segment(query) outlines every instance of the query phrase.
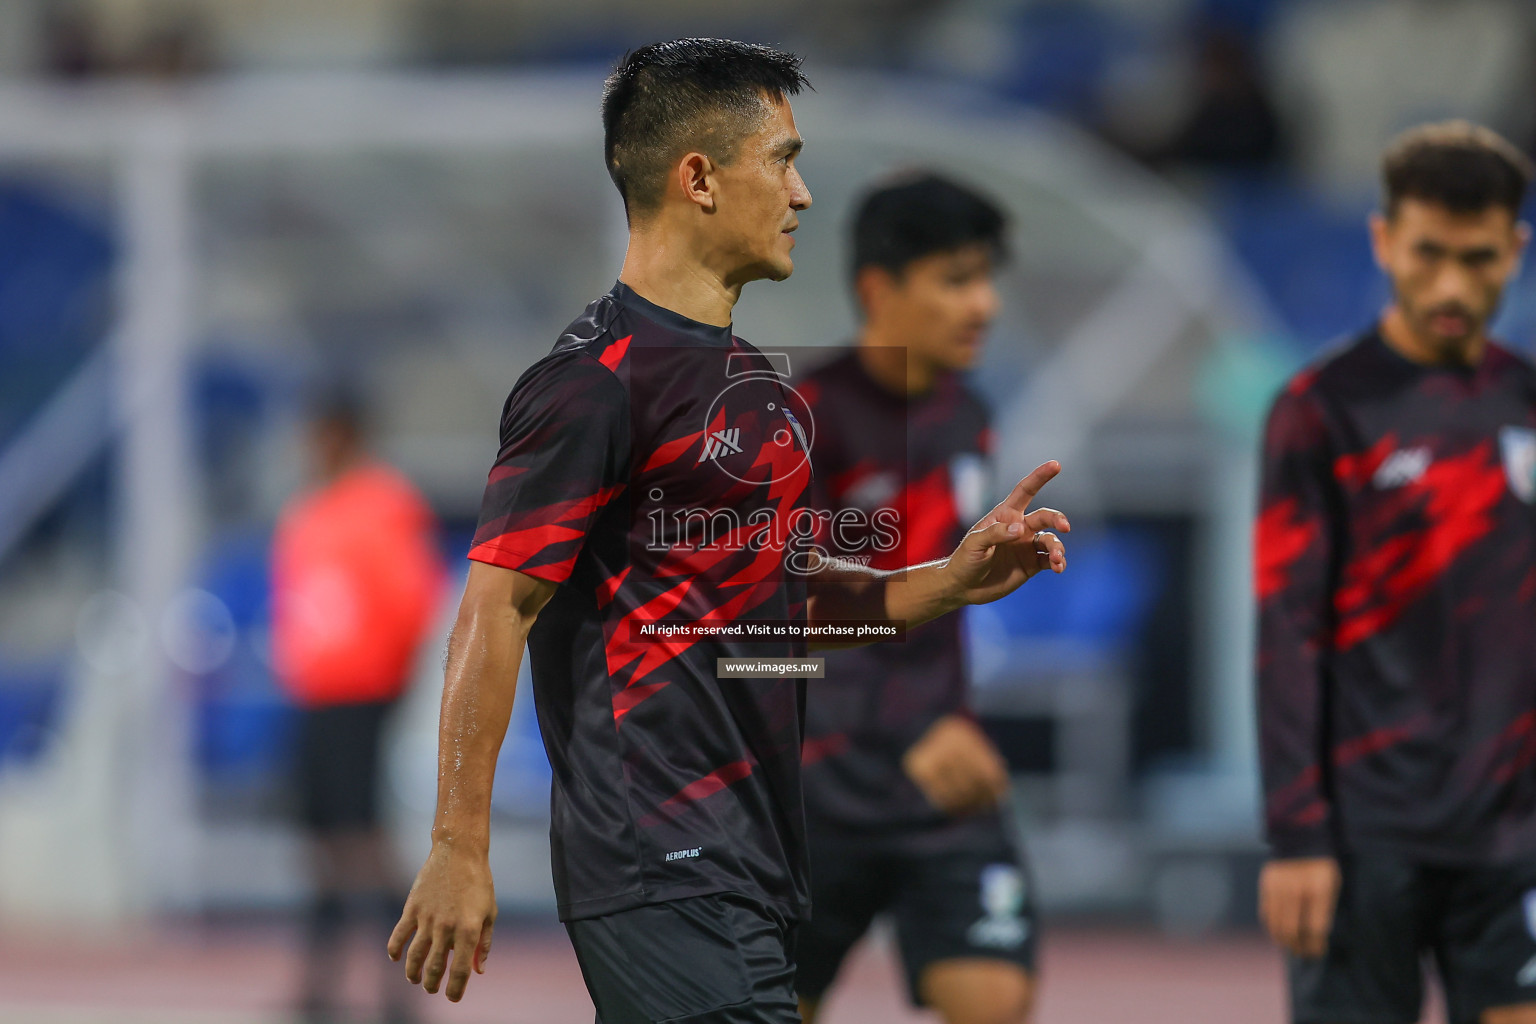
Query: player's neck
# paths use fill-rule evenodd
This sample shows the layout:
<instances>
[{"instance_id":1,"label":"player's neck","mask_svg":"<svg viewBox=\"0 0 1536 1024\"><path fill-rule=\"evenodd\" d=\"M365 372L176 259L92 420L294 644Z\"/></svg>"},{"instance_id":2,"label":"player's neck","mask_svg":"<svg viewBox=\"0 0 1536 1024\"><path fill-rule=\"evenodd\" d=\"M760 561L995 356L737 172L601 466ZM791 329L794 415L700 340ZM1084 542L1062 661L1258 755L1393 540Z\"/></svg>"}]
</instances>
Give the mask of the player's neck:
<instances>
[{"instance_id":1,"label":"player's neck","mask_svg":"<svg viewBox=\"0 0 1536 1024\"><path fill-rule=\"evenodd\" d=\"M319 470L319 485L328 486L335 483L366 462L366 453L360 449L353 449L335 455L324 461Z\"/></svg>"},{"instance_id":2,"label":"player's neck","mask_svg":"<svg viewBox=\"0 0 1536 1024\"><path fill-rule=\"evenodd\" d=\"M1449 350L1424 338L1415 330L1396 304L1388 308L1380 323L1380 334L1387 345L1404 358L1416 364L1431 366L1459 365L1474 366L1479 364L1487 348L1487 336L1481 331Z\"/></svg>"},{"instance_id":3,"label":"player's neck","mask_svg":"<svg viewBox=\"0 0 1536 1024\"><path fill-rule=\"evenodd\" d=\"M925 361L913 358L911 350L881 336L867 327L858 339L857 356L863 369L880 387L897 395L915 395L925 393L933 388L937 375L936 369Z\"/></svg>"},{"instance_id":4,"label":"player's neck","mask_svg":"<svg viewBox=\"0 0 1536 1024\"><path fill-rule=\"evenodd\" d=\"M729 327L732 322L732 310L740 294L740 285L727 285L722 275L715 272L697 257L697 249L681 243L679 235L651 226L632 228L619 280L644 299L694 321L719 327Z\"/></svg>"}]
</instances>

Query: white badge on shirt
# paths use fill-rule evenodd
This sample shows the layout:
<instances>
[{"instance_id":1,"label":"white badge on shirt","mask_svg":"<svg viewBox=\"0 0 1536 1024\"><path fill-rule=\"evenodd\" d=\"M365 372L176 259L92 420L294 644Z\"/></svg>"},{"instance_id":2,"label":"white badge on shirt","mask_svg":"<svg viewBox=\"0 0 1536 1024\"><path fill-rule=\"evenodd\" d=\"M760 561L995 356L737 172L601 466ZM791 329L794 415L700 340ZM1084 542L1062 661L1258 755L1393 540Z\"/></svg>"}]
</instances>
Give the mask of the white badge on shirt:
<instances>
[{"instance_id":1,"label":"white badge on shirt","mask_svg":"<svg viewBox=\"0 0 1536 1024\"><path fill-rule=\"evenodd\" d=\"M1536 503L1536 429L1520 426L1505 426L1500 428L1499 437L1502 459L1511 491L1525 503Z\"/></svg>"},{"instance_id":2,"label":"white badge on shirt","mask_svg":"<svg viewBox=\"0 0 1536 1024\"><path fill-rule=\"evenodd\" d=\"M990 476L988 464L984 458L975 454L967 453L954 456L948 464L957 515L963 527L967 529L984 515L991 507L989 500Z\"/></svg>"}]
</instances>

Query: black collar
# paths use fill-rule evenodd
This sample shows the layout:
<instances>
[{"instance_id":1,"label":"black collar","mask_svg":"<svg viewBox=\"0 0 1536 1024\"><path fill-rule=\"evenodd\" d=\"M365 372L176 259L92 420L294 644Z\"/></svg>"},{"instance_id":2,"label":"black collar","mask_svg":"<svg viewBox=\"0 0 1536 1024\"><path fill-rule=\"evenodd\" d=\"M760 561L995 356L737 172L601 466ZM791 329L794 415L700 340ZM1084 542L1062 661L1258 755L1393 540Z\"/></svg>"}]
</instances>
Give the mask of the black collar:
<instances>
[{"instance_id":1,"label":"black collar","mask_svg":"<svg viewBox=\"0 0 1536 1024\"><path fill-rule=\"evenodd\" d=\"M732 326L718 326L702 323L660 306L640 296L630 287L620 281L615 283L609 294L622 307L653 322L671 332L680 334L708 345L730 347L732 343Z\"/></svg>"}]
</instances>

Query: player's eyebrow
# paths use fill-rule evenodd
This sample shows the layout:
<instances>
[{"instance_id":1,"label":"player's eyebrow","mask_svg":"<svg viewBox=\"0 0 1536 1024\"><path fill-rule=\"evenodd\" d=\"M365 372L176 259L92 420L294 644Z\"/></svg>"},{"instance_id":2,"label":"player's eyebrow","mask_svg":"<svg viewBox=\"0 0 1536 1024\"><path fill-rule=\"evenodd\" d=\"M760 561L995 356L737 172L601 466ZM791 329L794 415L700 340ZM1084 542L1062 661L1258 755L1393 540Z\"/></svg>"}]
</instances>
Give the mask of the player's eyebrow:
<instances>
[{"instance_id":1,"label":"player's eyebrow","mask_svg":"<svg viewBox=\"0 0 1536 1024\"><path fill-rule=\"evenodd\" d=\"M774 159L797 155L804 147L804 139L798 136L792 136L779 144L773 152Z\"/></svg>"}]
</instances>

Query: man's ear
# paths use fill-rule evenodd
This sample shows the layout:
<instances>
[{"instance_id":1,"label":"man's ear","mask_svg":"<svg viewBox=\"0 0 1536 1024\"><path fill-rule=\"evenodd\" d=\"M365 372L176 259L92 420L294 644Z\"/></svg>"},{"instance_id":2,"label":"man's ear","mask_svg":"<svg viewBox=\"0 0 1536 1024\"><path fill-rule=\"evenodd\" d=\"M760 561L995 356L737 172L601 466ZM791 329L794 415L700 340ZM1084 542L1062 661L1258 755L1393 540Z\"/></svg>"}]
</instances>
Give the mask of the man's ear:
<instances>
[{"instance_id":1,"label":"man's ear","mask_svg":"<svg viewBox=\"0 0 1536 1024\"><path fill-rule=\"evenodd\" d=\"M699 152L689 152L679 162L676 168L677 177L684 197L699 206L707 212L714 212L716 208L716 199L711 178L716 168L711 158Z\"/></svg>"},{"instance_id":2,"label":"man's ear","mask_svg":"<svg viewBox=\"0 0 1536 1024\"><path fill-rule=\"evenodd\" d=\"M1529 223L1521 221L1515 225L1516 247L1516 255L1510 275L1511 280L1519 276L1522 270L1523 261L1531 239L1532 230Z\"/></svg>"},{"instance_id":3,"label":"man's ear","mask_svg":"<svg viewBox=\"0 0 1536 1024\"><path fill-rule=\"evenodd\" d=\"M1391 223L1387 216L1379 212L1373 212L1369 218L1369 232L1374 260L1379 268L1386 272L1388 261L1388 247Z\"/></svg>"},{"instance_id":4,"label":"man's ear","mask_svg":"<svg viewBox=\"0 0 1536 1024\"><path fill-rule=\"evenodd\" d=\"M860 268L854 275L854 292L860 311L866 320L875 317L885 305L888 297L896 286L896 279L889 270L880 266L871 264Z\"/></svg>"}]
</instances>

